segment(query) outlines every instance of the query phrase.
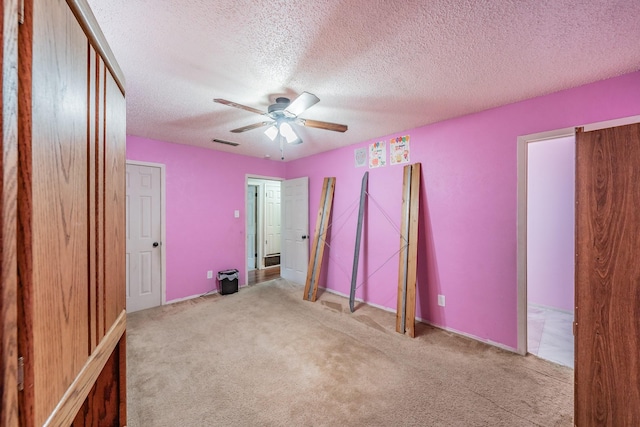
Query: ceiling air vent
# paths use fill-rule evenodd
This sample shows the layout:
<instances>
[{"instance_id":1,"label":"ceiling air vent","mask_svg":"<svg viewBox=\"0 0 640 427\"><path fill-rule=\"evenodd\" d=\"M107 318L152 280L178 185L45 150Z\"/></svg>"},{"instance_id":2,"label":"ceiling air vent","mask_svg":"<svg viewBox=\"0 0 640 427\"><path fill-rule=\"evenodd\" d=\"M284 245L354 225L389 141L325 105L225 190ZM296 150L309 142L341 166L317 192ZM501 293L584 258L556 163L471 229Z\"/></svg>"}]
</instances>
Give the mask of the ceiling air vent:
<instances>
[{"instance_id":1,"label":"ceiling air vent","mask_svg":"<svg viewBox=\"0 0 640 427\"><path fill-rule=\"evenodd\" d=\"M224 140L217 139L213 139L213 143L214 142L227 145L234 146L234 147L240 145L239 143L232 142Z\"/></svg>"}]
</instances>

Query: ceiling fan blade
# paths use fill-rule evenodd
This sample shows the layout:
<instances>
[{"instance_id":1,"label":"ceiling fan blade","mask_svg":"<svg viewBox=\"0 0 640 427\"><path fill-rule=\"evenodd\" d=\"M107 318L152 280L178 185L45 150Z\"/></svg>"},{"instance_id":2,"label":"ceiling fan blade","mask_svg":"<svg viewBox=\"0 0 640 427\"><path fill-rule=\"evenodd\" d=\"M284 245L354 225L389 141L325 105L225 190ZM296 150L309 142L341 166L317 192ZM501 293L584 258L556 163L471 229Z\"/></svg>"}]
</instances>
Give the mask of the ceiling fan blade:
<instances>
[{"instance_id":1,"label":"ceiling fan blade","mask_svg":"<svg viewBox=\"0 0 640 427\"><path fill-rule=\"evenodd\" d=\"M308 92L304 92L301 94L289 104L285 110L287 112L293 115L293 116L297 116L306 110L320 101L318 97Z\"/></svg>"},{"instance_id":2,"label":"ceiling fan blade","mask_svg":"<svg viewBox=\"0 0 640 427\"><path fill-rule=\"evenodd\" d=\"M234 129L229 132L238 133L239 133L251 130L265 126L275 123L272 121L264 121L262 122L261 122L246 126Z\"/></svg>"},{"instance_id":3,"label":"ceiling fan blade","mask_svg":"<svg viewBox=\"0 0 640 427\"><path fill-rule=\"evenodd\" d=\"M308 119L300 119L296 120L301 124L308 127L316 128L334 131L340 132L344 132L348 129L347 125L338 124L334 123L320 121Z\"/></svg>"},{"instance_id":4,"label":"ceiling fan blade","mask_svg":"<svg viewBox=\"0 0 640 427\"><path fill-rule=\"evenodd\" d=\"M262 115L266 115L266 113L257 109L247 106L230 101L224 99L216 98L214 102L233 107L241 109L258 114Z\"/></svg>"}]
</instances>

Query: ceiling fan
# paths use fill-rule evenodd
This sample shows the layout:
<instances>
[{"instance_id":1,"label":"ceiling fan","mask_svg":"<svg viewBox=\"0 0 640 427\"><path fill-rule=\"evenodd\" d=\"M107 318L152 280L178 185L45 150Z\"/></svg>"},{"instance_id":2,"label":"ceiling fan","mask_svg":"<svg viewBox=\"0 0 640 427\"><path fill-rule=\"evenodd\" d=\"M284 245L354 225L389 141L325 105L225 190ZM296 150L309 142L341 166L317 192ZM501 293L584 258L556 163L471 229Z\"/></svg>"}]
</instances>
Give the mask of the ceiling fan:
<instances>
[{"instance_id":1,"label":"ceiling fan","mask_svg":"<svg viewBox=\"0 0 640 427\"><path fill-rule=\"evenodd\" d=\"M345 125L302 118L298 116L321 100L318 97L308 92L304 92L292 101L288 98L284 97L280 97L276 98L275 103L269 106L267 112L264 112L254 108L223 99L218 98L214 99L214 102L248 111L260 115L265 116L267 120L256 123L231 130L234 133L240 133L269 125L265 133L272 141L279 137L281 151L283 151L285 139L289 144L298 144L303 142L296 132L292 124L340 132L344 132L349 128Z\"/></svg>"}]
</instances>

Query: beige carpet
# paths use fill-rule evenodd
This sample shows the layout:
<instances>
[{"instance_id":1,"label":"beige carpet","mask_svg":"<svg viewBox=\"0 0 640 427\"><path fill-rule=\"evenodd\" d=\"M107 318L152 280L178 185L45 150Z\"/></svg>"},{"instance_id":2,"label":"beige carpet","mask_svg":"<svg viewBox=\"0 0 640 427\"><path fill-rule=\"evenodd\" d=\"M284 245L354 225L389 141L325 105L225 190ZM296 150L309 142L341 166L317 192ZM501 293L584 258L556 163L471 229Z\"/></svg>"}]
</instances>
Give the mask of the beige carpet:
<instances>
[{"instance_id":1,"label":"beige carpet","mask_svg":"<svg viewBox=\"0 0 640 427\"><path fill-rule=\"evenodd\" d=\"M302 287L280 279L241 289L236 295L214 295L131 314L128 318L127 349L128 410L129 426L545 426L571 426L573 406L573 370L531 356L523 357L421 324L417 327L418 337L413 339L395 333L395 315L361 304L353 314L349 312L347 299L324 292L316 303L302 301Z\"/></svg>"}]
</instances>

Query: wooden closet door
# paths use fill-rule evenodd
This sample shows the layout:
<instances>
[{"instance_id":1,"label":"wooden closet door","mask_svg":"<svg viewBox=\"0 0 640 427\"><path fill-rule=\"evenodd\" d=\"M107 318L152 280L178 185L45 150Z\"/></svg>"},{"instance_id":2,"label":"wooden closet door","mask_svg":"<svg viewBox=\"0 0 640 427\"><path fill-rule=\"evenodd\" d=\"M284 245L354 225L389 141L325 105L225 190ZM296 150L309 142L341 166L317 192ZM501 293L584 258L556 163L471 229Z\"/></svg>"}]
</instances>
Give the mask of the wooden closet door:
<instances>
[{"instance_id":1,"label":"wooden closet door","mask_svg":"<svg viewBox=\"0 0 640 427\"><path fill-rule=\"evenodd\" d=\"M19 251L20 282L23 318L20 335L21 353L25 361L25 386L21 408L22 424L30 426L43 425L86 363L90 353L88 311L88 153L88 40L66 2L57 0L25 2L25 23L20 27L21 97L19 216L20 220Z\"/></svg>"},{"instance_id":2,"label":"wooden closet door","mask_svg":"<svg viewBox=\"0 0 640 427\"><path fill-rule=\"evenodd\" d=\"M640 124L587 132L576 132L576 296L575 425L580 426L640 426Z\"/></svg>"},{"instance_id":3,"label":"wooden closet door","mask_svg":"<svg viewBox=\"0 0 640 427\"><path fill-rule=\"evenodd\" d=\"M24 0L24 23L18 28L18 156L17 211L18 222L16 242L18 278L18 354L24 357L24 391L18 394L20 423L25 426L56 425L126 425L125 337L126 321L124 286L124 217L125 109L122 74L85 0Z\"/></svg>"},{"instance_id":4,"label":"wooden closet door","mask_svg":"<svg viewBox=\"0 0 640 427\"><path fill-rule=\"evenodd\" d=\"M17 196L17 127L18 123L17 86L17 0L4 0L0 20L0 54L2 65L2 85L0 89L1 96L0 133L2 137L2 149L0 153L0 251L2 262L0 266L0 427L14 427L18 425L18 394L17 371L18 354L17 333L17 279L16 246L17 212L16 204Z\"/></svg>"}]
</instances>

